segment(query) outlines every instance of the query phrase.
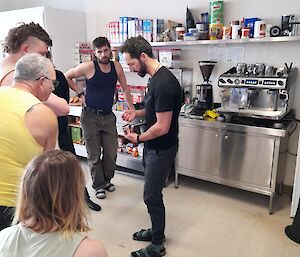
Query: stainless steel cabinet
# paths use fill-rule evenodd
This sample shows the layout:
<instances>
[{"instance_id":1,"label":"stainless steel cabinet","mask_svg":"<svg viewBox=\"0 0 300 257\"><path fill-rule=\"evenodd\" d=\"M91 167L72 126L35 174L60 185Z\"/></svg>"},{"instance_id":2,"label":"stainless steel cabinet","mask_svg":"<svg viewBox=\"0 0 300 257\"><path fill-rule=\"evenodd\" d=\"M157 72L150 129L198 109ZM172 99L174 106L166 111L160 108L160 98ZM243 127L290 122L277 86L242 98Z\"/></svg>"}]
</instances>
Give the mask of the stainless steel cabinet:
<instances>
[{"instance_id":1,"label":"stainless steel cabinet","mask_svg":"<svg viewBox=\"0 0 300 257\"><path fill-rule=\"evenodd\" d=\"M274 138L264 137L235 132L225 131L222 137L222 147L220 176L222 177L241 182L253 184L257 186L270 187L271 183L271 177L275 142Z\"/></svg>"},{"instance_id":2,"label":"stainless steel cabinet","mask_svg":"<svg viewBox=\"0 0 300 257\"><path fill-rule=\"evenodd\" d=\"M276 182L282 183L284 174L287 146L287 139L289 132L294 129L295 124L291 124L283 129L276 129L243 125L237 124L203 121L205 120L195 120L187 118L179 118L179 147L176 159L175 172L175 187L178 187L178 178L179 174L185 175L242 189L270 196L269 207L269 212L272 213L272 209L273 199L275 195Z\"/></svg>"},{"instance_id":3,"label":"stainless steel cabinet","mask_svg":"<svg viewBox=\"0 0 300 257\"><path fill-rule=\"evenodd\" d=\"M219 176L220 165L221 139L221 133L217 130L210 130L204 128L200 130L194 127L186 126L182 127L182 125L179 130L179 144L180 146L178 150L177 167L178 169L187 170L187 173L191 173L200 178L201 174L209 174L213 176Z\"/></svg>"}]
</instances>

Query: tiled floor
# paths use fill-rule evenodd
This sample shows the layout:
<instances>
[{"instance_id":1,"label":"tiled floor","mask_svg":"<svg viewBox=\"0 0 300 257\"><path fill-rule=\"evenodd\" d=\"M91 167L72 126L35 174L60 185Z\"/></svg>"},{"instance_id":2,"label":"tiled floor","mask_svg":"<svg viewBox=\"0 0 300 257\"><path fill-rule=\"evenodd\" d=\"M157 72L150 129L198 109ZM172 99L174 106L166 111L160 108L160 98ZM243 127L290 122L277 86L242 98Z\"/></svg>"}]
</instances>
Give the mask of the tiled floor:
<instances>
[{"instance_id":1,"label":"tiled floor","mask_svg":"<svg viewBox=\"0 0 300 257\"><path fill-rule=\"evenodd\" d=\"M166 257L300 257L300 246L287 238L284 233L285 226L291 224L293 220L289 217L290 207L290 200L288 194L276 198L274 206L275 214L269 215L268 211L268 197L186 177L179 176L179 188L175 190L173 182L164 190L164 198L167 215L166 233L167 241L165 245L167 252ZM130 252L144 247L148 243L132 241L132 233L141 228L148 228L150 223L146 208L142 200L143 186L143 180L141 179L117 173L113 181L116 186L116 191L112 193L107 193L107 198L103 200L96 199L90 185L90 178L87 185L93 199L104 208L99 212L92 212L92 229L90 236L103 242L108 252L110 257L125 257L130 256Z\"/></svg>"}]
</instances>

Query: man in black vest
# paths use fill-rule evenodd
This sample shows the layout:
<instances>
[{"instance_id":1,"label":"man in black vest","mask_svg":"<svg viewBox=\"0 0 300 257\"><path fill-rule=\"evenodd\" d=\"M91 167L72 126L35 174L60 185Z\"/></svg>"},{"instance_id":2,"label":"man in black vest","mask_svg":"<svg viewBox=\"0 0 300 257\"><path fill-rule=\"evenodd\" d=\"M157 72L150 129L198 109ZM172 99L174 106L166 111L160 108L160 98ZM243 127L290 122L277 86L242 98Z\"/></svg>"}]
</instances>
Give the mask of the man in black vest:
<instances>
[{"instance_id":1,"label":"man in black vest","mask_svg":"<svg viewBox=\"0 0 300 257\"><path fill-rule=\"evenodd\" d=\"M94 54L97 60L82 63L66 72L66 76L69 86L80 95L83 105L83 109L81 117L81 123L88 156L88 160L91 171L93 186L96 192L96 197L102 199L106 197L106 191L111 192L115 190L115 186L111 182L116 168L117 142L116 117L112 111L113 100L117 81L119 82L130 110L134 110L130 90L127 85L124 72L119 62L110 60L112 56L110 44L106 37L98 37L93 42ZM71 80L80 77L86 77L86 93L79 92L77 85Z\"/></svg>"},{"instance_id":2,"label":"man in black vest","mask_svg":"<svg viewBox=\"0 0 300 257\"><path fill-rule=\"evenodd\" d=\"M133 239L141 241L149 241L152 243L141 250L130 253L134 257L146 256L155 257L166 255L166 251L164 247L165 237L164 233L165 227L165 210L162 192L166 180L173 166L178 147L178 118L182 102L182 91L179 83L175 76L165 67L161 65L153 55L151 46L142 36L129 38L121 48L125 61L129 66L130 70L138 73L142 78L148 73L151 77L148 84L148 91L145 97L145 109L141 110L129 110L124 112L123 119L130 122L135 116L145 116L146 122L146 131L140 135L132 132L128 127L125 131L125 137L134 143L144 143L144 164L145 172L144 201L147 206L150 215L152 226L150 229L143 229L133 234Z\"/></svg>"}]
</instances>

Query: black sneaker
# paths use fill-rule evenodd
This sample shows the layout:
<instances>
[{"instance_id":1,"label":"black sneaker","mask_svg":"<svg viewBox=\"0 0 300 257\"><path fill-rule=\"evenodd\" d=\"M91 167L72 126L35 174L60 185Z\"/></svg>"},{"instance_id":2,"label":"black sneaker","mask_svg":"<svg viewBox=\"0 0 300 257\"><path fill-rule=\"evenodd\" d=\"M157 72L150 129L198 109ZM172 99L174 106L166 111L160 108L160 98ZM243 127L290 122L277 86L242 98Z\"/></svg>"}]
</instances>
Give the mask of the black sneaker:
<instances>
[{"instance_id":1,"label":"black sneaker","mask_svg":"<svg viewBox=\"0 0 300 257\"><path fill-rule=\"evenodd\" d=\"M90 209L95 211L99 211L101 210L101 206L95 203L89 198L87 198L86 201L87 204Z\"/></svg>"},{"instance_id":2,"label":"black sneaker","mask_svg":"<svg viewBox=\"0 0 300 257\"><path fill-rule=\"evenodd\" d=\"M115 191L115 187L114 184L110 183L107 183L104 188L106 190L109 192L111 192Z\"/></svg>"}]
</instances>

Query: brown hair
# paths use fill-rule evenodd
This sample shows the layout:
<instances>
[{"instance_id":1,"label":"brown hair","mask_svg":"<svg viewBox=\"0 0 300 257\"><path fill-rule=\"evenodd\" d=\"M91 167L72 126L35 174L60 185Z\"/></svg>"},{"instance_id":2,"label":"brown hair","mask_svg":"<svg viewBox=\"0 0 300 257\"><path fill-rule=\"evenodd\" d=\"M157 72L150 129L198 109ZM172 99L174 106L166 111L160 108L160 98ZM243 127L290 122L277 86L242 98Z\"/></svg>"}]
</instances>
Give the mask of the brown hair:
<instances>
[{"instance_id":1,"label":"brown hair","mask_svg":"<svg viewBox=\"0 0 300 257\"><path fill-rule=\"evenodd\" d=\"M84 198L85 177L80 164L76 157L70 152L58 150L52 150L43 153L32 160L27 166L21 184L21 190L14 220L14 225L18 222L30 221L25 225L37 232L44 233L55 230L68 234L86 231L90 229L88 225L88 210Z\"/></svg>"},{"instance_id":2,"label":"brown hair","mask_svg":"<svg viewBox=\"0 0 300 257\"><path fill-rule=\"evenodd\" d=\"M121 45L120 52L123 53L129 53L132 59L133 58L140 59L140 57L142 53L146 53L150 58L154 59L154 54L153 56L152 48L149 42L141 36L137 36L139 37L132 37L126 40L122 46Z\"/></svg>"},{"instance_id":3,"label":"brown hair","mask_svg":"<svg viewBox=\"0 0 300 257\"><path fill-rule=\"evenodd\" d=\"M37 23L32 22L28 24L24 23L21 23L21 25L17 27L15 27L9 30L8 34L5 39L4 50L8 53L14 53L18 52L22 44L31 36L36 38L42 41L49 46L52 46L52 41L47 32Z\"/></svg>"}]
</instances>

